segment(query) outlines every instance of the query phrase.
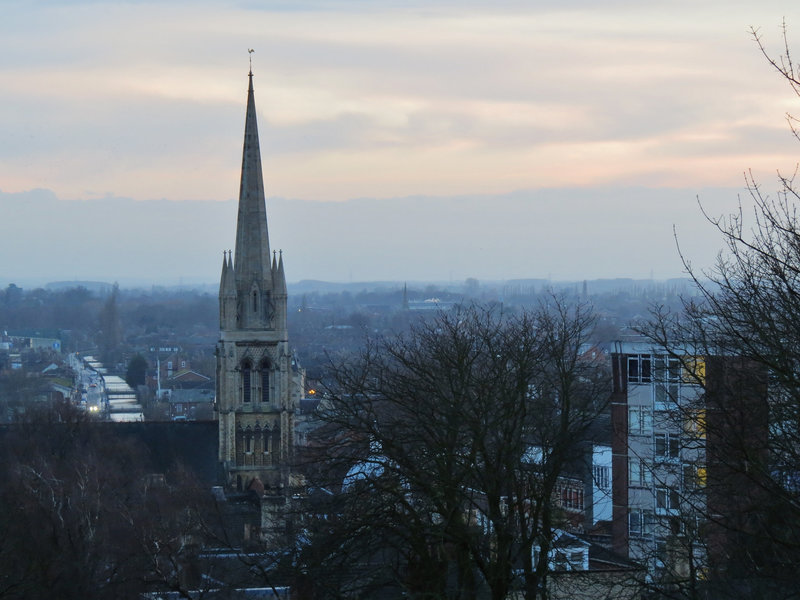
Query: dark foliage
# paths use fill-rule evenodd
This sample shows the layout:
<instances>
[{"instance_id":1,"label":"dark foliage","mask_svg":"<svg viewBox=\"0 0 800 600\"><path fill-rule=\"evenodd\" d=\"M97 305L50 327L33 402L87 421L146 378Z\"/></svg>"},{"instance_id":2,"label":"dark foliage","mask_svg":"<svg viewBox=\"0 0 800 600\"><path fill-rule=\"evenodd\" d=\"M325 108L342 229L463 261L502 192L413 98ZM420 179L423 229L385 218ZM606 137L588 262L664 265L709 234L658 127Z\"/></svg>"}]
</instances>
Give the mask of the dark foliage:
<instances>
[{"instance_id":1,"label":"dark foliage","mask_svg":"<svg viewBox=\"0 0 800 600\"><path fill-rule=\"evenodd\" d=\"M131 388L136 389L137 386L144 385L146 378L146 372L148 367L147 360L142 355L137 353L130 360L126 371L125 380Z\"/></svg>"},{"instance_id":2,"label":"dark foliage","mask_svg":"<svg viewBox=\"0 0 800 600\"><path fill-rule=\"evenodd\" d=\"M200 583L190 581L192 563L196 562L202 529L201 506L209 491L199 494L187 473L179 471L158 475L151 474L148 458L132 440L119 440L67 404L61 404L42 411L28 411L24 421L0 430L0 450L4 457L0 471L0 598L51 598L138 598L143 591L172 589L179 590Z\"/></svg>"}]
</instances>

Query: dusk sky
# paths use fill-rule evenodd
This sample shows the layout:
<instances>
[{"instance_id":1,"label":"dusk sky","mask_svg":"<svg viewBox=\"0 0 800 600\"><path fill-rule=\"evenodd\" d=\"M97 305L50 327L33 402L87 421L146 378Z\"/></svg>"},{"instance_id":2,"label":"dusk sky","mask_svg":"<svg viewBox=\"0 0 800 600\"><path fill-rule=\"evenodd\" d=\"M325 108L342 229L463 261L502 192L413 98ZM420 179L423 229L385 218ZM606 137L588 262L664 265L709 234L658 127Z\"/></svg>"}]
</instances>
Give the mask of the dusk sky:
<instances>
[{"instance_id":1,"label":"dusk sky","mask_svg":"<svg viewBox=\"0 0 800 600\"><path fill-rule=\"evenodd\" d=\"M714 215L736 210L745 170L751 169L767 193L777 189L776 172L793 173L799 148L784 119L787 112L800 113L800 101L762 57L748 30L758 26L770 53L780 55L783 19L800 57L800 5L795 1L447 1L140 1L0 1L0 282L74 279L167 283L217 281L223 250L233 247L249 52L251 47L272 246L285 250L288 280L439 280L535 278L673 277L682 275L672 230L696 265L710 264L721 243L698 210L697 195Z\"/></svg>"}]
</instances>

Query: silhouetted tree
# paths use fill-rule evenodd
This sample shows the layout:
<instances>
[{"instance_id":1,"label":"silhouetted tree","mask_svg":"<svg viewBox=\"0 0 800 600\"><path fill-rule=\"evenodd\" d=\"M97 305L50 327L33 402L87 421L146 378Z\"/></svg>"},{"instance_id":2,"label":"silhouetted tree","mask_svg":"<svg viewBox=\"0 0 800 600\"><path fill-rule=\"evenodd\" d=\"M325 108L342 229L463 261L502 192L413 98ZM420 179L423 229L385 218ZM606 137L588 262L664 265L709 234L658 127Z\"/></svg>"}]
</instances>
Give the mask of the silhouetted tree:
<instances>
[{"instance_id":1,"label":"silhouetted tree","mask_svg":"<svg viewBox=\"0 0 800 600\"><path fill-rule=\"evenodd\" d=\"M412 597L472 598L487 587L492 598L506 598L515 584L527 598L547 595L548 554L555 529L566 522L552 499L559 479L584 453L587 428L604 408L610 388L605 366L583 358L582 347L595 321L588 307L552 300L534 312L511 316L479 308L463 308L415 326L408 335L372 343L355 362L336 365L324 418L337 434L329 442L324 484L342 492L322 501L321 518L311 528L314 540L305 557L317 581L367 593L390 586ZM534 560L535 548L544 559Z\"/></svg>"},{"instance_id":2,"label":"silhouetted tree","mask_svg":"<svg viewBox=\"0 0 800 600\"><path fill-rule=\"evenodd\" d=\"M122 331L120 319L118 303L119 295L119 286L115 283L100 313L100 338L99 342L100 350L100 354L102 361L108 365L112 365L116 363L119 355L119 349L122 339Z\"/></svg>"},{"instance_id":3,"label":"silhouetted tree","mask_svg":"<svg viewBox=\"0 0 800 600\"><path fill-rule=\"evenodd\" d=\"M197 564L202 531L202 503L210 494L198 491L192 477L155 476L147 469L148 461L139 446L108 435L103 423L93 422L67 402L43 409L28 410L23 421L0 430L0 450L4 458L0 468L0 598L36 599L41 598L87 599L140 598L145 591L176 590L187 596L189 589L202 589L203 582L191 578L193 564Z\"/></svg>"},{"instance_id":4,"label":"silhouetted tree","mask_svg":"<svg viewBox=\"0 0 800 600\"><path fill-rule=\"evenodd\" d=\"M703 573L703 593L721 597L796 597L795 565L800 564L800 331L800 222L797 211L799 193L792 176L779 176L779 188L775 196L766 195L749 172L745 179L753 211L749 215L740 202L737 213L717 218L704 212L705 217L723 239L724 247L713 267L701 271L681 256L700 296L684 300L681 312L655 308L652 321L641 330L682 365L682 369L704 390L696 405L683 407L677 417L703 433L707 467L703 502L697 504L706 524L702 538L708 549L708 570ZM784 55L774 60L767 52L756 30L752 35L769 62L787 80L794 92L800 96L800 78L791 57L784 25ZM796 118L787 117L796 137Z\"/></svg>"},{"instance_id":5,"label":"silhouetted tree","mask_svg":"<svg viewBox=\"0 0 800 600\"><path fill-rule=\"evenodd\" d=\"M129 386L135 389L140 385L144 385L146 380L146 372L148 365L147 360L142 355L138 353L131 358L127 367L125 379Z\"/></svg>"}]
</instances>

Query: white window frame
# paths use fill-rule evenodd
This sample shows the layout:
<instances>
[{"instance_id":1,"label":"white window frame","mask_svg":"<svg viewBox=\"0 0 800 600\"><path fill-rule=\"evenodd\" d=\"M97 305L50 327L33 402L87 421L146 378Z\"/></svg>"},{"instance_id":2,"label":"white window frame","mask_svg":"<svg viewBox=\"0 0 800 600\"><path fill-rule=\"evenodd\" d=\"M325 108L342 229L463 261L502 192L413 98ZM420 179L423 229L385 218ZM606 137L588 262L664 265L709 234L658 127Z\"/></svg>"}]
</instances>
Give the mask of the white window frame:
<instances>
[{"instance_id":1,"label":"white window frame","mask_svg":"<svg viewBox=\"0 0 800 600\"><path fill-rule=\"evenodd\" d=\"M627 377L628 383L639 384L648 384L652 381L653 371L653 363L651 354L638 354L636 355L628 355L628 372Z\"/></svg>"},{"instance_id":2,"label":"white window frame","mask_svg":"<svg viewBox=\"0 0 800 600\"><path fill-rule=\"evenodd\" d=\"M648 488L652 485L652 472L650 467L645 461L638 457L630 457L628 469L629 479L628 483L629 487Z\"/></svg>"},{"instance_id":3,"label":"white window frame","mask_svg":"<svg viewBox=\"0 0 800 600\"><path fill-rule=\"evenodd\" d=\"M639 538L653 535L655 528L655 515L652 510L637 508L631 508L628 514L628 531L629 537Z\"/></svg>"},{"instance_id":4,"label":"white window frame","mask_svg":"<svg viewBox=\"0 0 800 600\"><path fill-rule=\"evenodd\" d=\"M672 487L660 486L655 489L656 511L657 514L677 514L680 508L680 496L678 490Z\"/></svg>"},{"instance_id":5,"label":"white window frame","mask_svg":"<svg viewBox=\"0 0 800 600\"><path fill-rule=\"evenodd\" d=\"M593 465L593 477L595 485L597 488L603 491L609 491L611 488L611 468L606 465Z\"/></svg>"},{"instance_id":6,"label":"white window frame","mask_svg":"<svg viewBox=\"0 0 800 600\"><path fill-rule=\"evenodd\" d=\"M682 365L680 360L666 355L657 355L653 357L652 373L654 385L653 387L655 410L669 410L670 406L674 406L680 403L682 375Z\"/></svg>"},{"instance_id":7,"label":"white window frame","mask_svg":"<svg viewBox=\"0 0 800 600\"><path fill-rule=\"evenodd\" d=\"M681 443L680 434L673 432L656 432L653 437L653 449L655 460L662 462L677 462L680 458ZM659 441L663 439L661 451L659 451Z\"/></svg>"},{"instance_id":8,"label":"white window frame","mask_svg":"<svg viewBox=\"0 0 800 600\"><path fill-rule=\"evenodd\" d=\"M629 427L629 433L633 435L651 435L653 426L653 416L650 407L639 405L629 405L628 411Z\"/></svg>"}]
</instances>

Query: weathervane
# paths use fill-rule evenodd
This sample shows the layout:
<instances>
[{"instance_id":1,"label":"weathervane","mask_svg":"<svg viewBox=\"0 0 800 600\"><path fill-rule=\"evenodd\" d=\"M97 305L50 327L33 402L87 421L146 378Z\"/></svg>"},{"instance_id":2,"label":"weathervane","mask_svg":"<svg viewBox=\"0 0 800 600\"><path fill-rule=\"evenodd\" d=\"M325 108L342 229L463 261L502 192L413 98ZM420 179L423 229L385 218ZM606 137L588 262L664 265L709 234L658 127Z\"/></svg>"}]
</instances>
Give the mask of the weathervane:
<instances>
[{"instance_id":1,"label":"weathervane","mask_svg":"<svg viewBox=\"0 0 800 600\"><path fill-rule=\"evenodd\" d=\"M254 51L255 50L251 48L249 49L248 49L250 65L250 73L252 76L252 54Z\"/></svg>"}]
</instances>

